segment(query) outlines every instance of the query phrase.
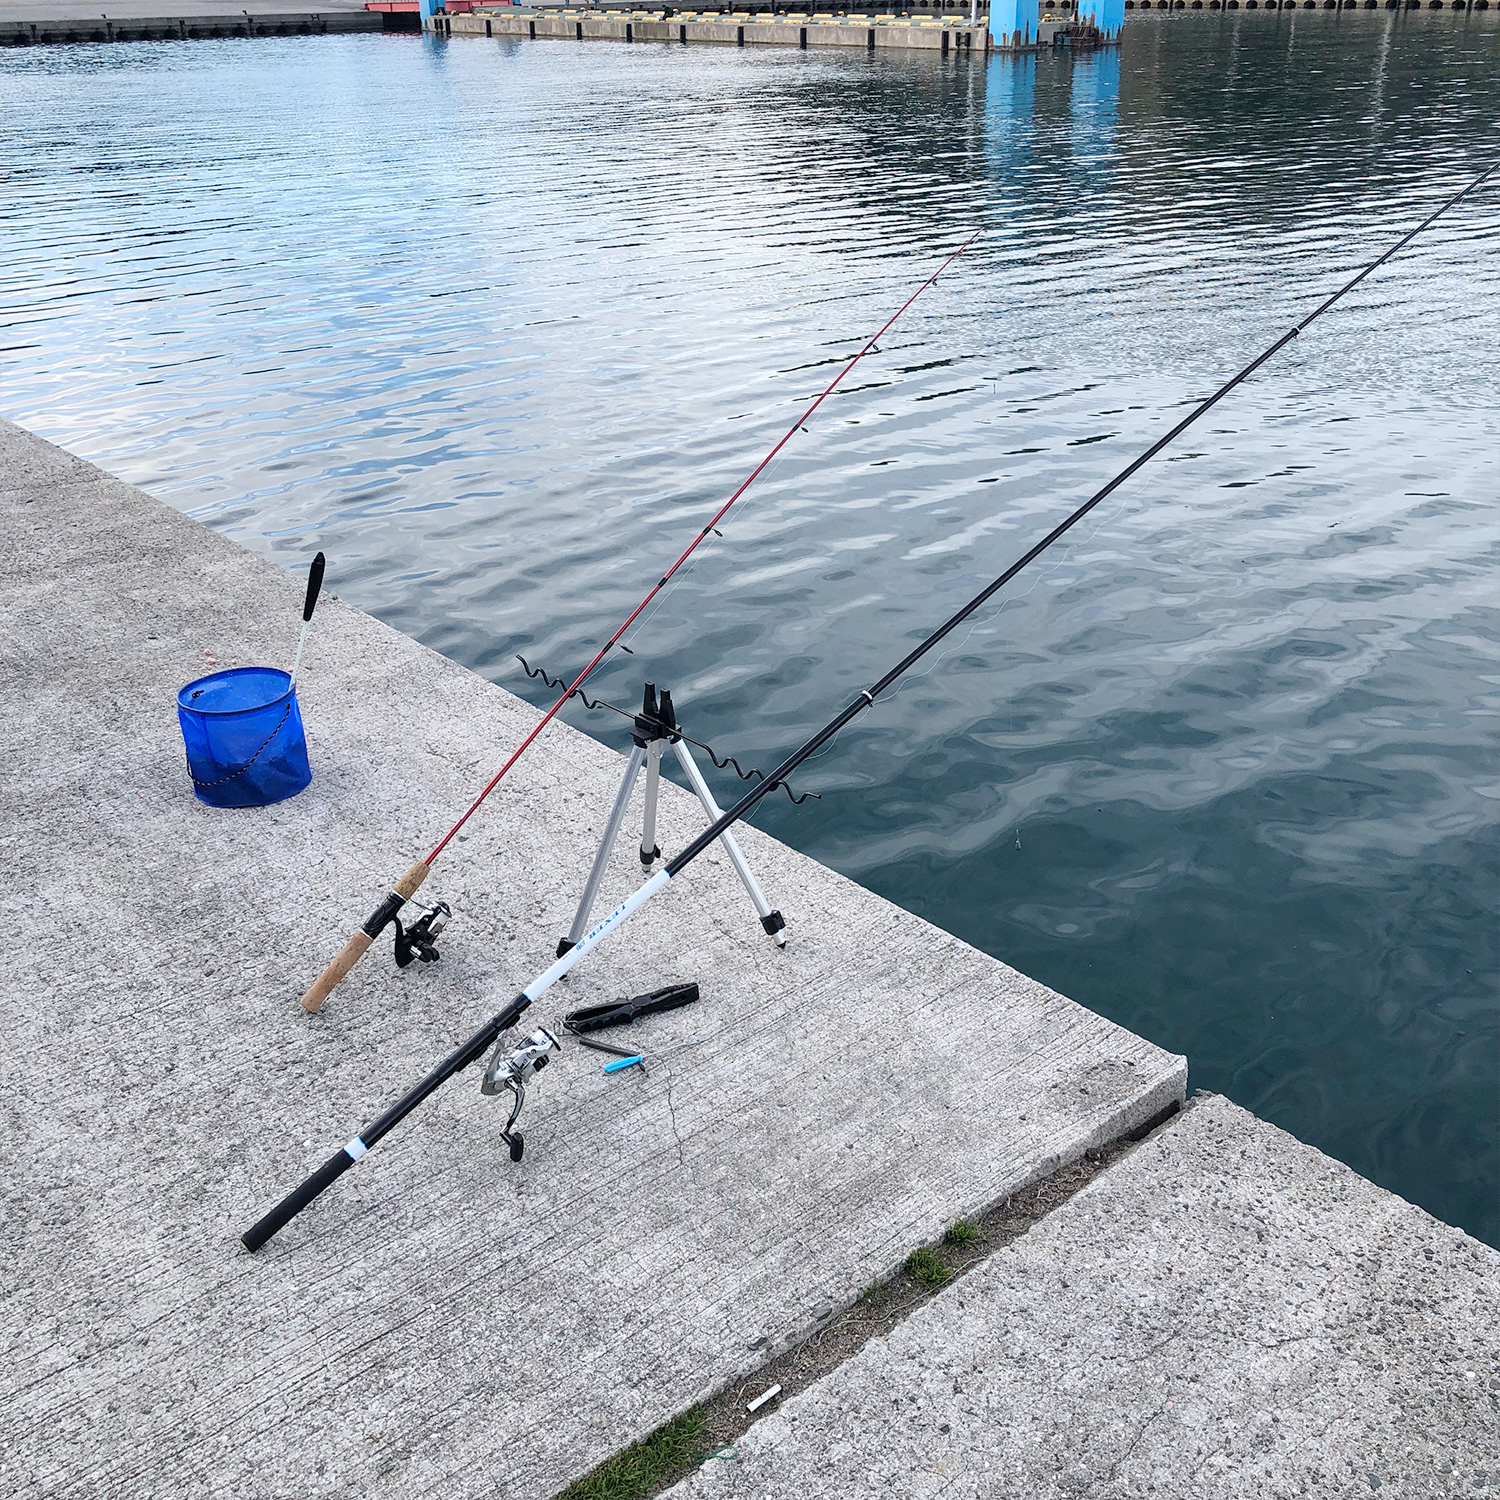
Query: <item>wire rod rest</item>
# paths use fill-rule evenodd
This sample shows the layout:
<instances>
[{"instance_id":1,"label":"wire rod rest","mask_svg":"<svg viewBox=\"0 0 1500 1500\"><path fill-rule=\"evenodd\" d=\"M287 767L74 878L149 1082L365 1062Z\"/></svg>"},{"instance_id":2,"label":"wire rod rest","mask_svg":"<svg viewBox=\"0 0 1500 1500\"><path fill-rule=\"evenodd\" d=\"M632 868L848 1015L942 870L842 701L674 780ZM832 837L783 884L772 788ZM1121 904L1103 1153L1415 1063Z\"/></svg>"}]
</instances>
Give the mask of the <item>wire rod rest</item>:
<instances>
[{"instance_id":1,"label":"wire rod rest","mask_svg":"<svg viewBox=\"0 0 1500 1500\"><path fill-rule=\"evenodd\" d=\"M743 769L733 755L719 756L713 747L688 735L678 725L673 735L706 752L717 769L732 769L739 779L746 781L765 781L765 774L756 768ZM578 697L589 710L608 710L622 717L634 719L636 714L604 699L591 700L578 688L568 695ZM541 679L546 686L555 689L566 685L564 679L551 677L543 667L532 668L524 657L518 654L517 658L529 677ZM821 800L821 794L811 792L793 793L789 786L782 782L782 788L793 805L801 805L809 800Z\"/></svg>"}]
</instances>

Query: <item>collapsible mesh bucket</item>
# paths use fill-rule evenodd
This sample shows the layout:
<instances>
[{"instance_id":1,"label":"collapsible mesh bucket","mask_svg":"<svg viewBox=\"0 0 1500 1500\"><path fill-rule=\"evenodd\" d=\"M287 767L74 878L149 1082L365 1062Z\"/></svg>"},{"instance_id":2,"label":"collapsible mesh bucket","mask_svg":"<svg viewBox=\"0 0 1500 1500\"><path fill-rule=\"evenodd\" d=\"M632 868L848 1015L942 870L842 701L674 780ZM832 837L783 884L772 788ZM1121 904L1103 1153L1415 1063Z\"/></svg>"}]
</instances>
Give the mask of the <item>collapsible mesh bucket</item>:
<instances>
[{"instance_id":1,"label":"collapsible mesh bucket","mask_svg":"<svg viewBox=\"0 0 1500 1500\"><path fill-rule=\"evenodd\" d=\"M306 787L311 779L302 720L290 674L275 668L241 667L220 671L185 685L178 694L178 712L195 794L201 802L220 807L264 806L288 798Z\"/></svg>"}]
</instances>

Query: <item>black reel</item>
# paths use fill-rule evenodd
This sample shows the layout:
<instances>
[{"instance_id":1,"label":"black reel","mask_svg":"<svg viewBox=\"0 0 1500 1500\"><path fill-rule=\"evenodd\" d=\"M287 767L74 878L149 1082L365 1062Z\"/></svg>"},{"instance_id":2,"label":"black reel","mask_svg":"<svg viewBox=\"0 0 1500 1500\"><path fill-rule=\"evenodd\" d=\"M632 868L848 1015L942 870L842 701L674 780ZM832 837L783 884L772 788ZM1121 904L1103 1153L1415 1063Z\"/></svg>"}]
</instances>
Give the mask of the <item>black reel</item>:
<instances>
[{"instance_id":1,"label":"black reel","mask_svg":"<svg viewBox=\"0 0 1500 1500\"><path fill-rule=\"evenodd\" d=\"M418 920L405 927L398 918L393 918L395 929L395 960L398 968L405 968L418 959L425 963L436 962L440 956L433 940L441 933L452 914L448 904L440 901L429 907L414 900L410 903L420 906L424 913Z\"/></svg>"}]
</instances>

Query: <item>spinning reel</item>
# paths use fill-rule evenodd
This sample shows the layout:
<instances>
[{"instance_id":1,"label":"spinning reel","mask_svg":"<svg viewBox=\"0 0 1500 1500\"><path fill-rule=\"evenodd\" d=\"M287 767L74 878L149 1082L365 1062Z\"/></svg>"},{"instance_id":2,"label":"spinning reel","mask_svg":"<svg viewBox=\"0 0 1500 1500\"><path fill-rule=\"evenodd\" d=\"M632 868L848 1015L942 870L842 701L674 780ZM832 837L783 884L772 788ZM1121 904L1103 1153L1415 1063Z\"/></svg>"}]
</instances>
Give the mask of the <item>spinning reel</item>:
<instances>
[{"instance_id":1,"label":"spinning reel","mask_svg":"<svg viewBox=\"0 0 1500 1500\"><path fill-rule=\"evenodd\" d=\"M425 963L437 962L440 955L433 941L443 930L452 913L447 903L441 901L429 905L412 896L407 903L417 907L424 913L419 919L405 927L399 918L392 917L395 929L395 960L398 968L405 968L418 959Z\"/></svg>"},{"instance_id":2,"label":"spinning reel","mask_svg":"<svg viewBox=\"0 0 1500 1500\"><path fill-rule=\"evenodd\" d=\"M481 1093L493 1096L507 1089L513 1096L513 1104L501 1137L508 1144L512 1162L521 1162L525 1143L520 1132L513 1129L523 1106L526 1084L533 1074L546 1066L551 1052L561 1050L557 1038L547 1028L537 1028L519 1045L506 1052L503 1040L498 1043L485 1071L481 1086Z\"/></svg>"}]
</instances>

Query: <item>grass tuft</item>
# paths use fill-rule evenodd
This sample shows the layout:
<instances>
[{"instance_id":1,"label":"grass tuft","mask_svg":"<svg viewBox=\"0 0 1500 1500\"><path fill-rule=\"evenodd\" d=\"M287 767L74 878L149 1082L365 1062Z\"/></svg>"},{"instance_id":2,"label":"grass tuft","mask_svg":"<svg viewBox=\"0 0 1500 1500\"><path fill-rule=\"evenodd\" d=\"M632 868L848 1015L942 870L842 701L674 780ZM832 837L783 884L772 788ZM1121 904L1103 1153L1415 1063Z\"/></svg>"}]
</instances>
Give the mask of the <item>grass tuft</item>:
<instances>
[{"instance_id":1,"label":"grass tuft","mask_svg":"<svg viewBox=\"0 0 1500 1500\"><path fill-rule=\"evenodd\" d=\"M636 1500L649 1494L699 1456L704 1438L706 1415L703 1408L695 1407L668 1422L644 1439L605 1462L561 1493L556 1500Z\"/></svg>"},{"instance_id":2,"label":"grass tuft","mask_svg":"<svg viewBox=\"0 0 1500 1500\"><path fill-rule=\"evenodd\" d=\"M944 1234L944 1244L956 1248L965 1248L973 1244L979 1237L978 1227L972 1222L965 1220L959 1220L949 1227Z\"/></svg>"},{"instance_id":3,"label":"grass tuft","mask_svg":"<svg viewBox=\"0 0 1500 1500\"><path fill-rule=\"evenodd\" d=\"M925 1245L910 1254L905 1263L905 1271L920 1284L930 1289L935 1289L944 1285L954 1273L943 1262L935 1249Z\"/></svg>"}]
</instances>

